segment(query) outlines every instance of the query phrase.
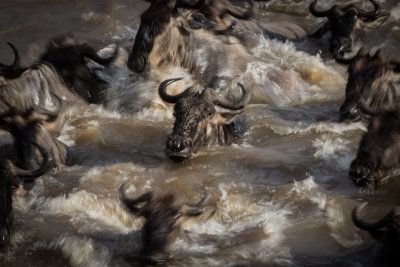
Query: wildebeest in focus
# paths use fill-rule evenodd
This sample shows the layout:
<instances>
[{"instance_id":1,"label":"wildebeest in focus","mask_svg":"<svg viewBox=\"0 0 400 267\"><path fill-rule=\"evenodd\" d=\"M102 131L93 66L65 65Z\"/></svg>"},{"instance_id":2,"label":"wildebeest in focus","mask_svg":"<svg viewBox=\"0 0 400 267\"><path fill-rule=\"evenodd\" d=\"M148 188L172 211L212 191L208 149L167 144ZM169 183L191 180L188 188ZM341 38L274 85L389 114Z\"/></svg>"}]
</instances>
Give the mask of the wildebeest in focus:
<instances>
[{"instance_id":1,"label":"wildebeest in focus","mask_svg":"<svg viewBox=\"0 0 400 267\"><path fill-rule=\"evenodd\" d=\"M359 8L352 4L342 7L335 5L329 9L324 11L315 9L319 0L314 0L309 7L311 14L317 17L327 17L328 21L310 37L321 38L326 32L331 31L330 48L334 58L339 62L347 63L346 58L352 57L356 52L357 54L356 43L362 38L363 32L368 28L378 27L382 22L381 17L387 18L389 14L381 15L380 5L373 0L369 0L374 6L374 10L366 11Z\"/></svg>"},{"instance_id":2,"label":"wildebeest in focus","mask_svg":"<svg viewBox=\"0 0 400 267\"><path fill-rule=\"evenodd\" d=\"M186 223L192 219L197 219L203 214L207 216L207 219L214 214L215 208L209 206L205 206L208 197L206 193L201 200L196 204L180 203L174 193L168 193L156 196L153 192L147 192L135 199L131 199L124 194L124 184L120 188L120 199L129 210L135 215L144 217L146 221L143 227L142 232L143 246L138 257L139 261L141 265L154 264L162 262L168 259L171 246L178 236L187 238L182 228L182 224Z\"/></svg>"},{"instance_id":3,"label":"wildebeest in focus","mask_svg":"<svg viewBox=\"0 0 400 267\"><path fill-rule=\"evenodd\" d=\"M10 236L13 219L12 194L14 189L19 187L21 183L20 179L27 180L31 180L36 178L42 175L47 171L51 164L51 160L45 150L41 148L38 144L35 144L39 150L41 154L42 160L42 164L38 169L34 170L25 170L21 169L16 166L9 160L4 160L4 159L0 161L0 248L3 248L9 244L10 240Z\"/></svg>"},{"instance_id":4,"label":"wildebeest in focus","mask_svg":"<svg viewBox=\"0 0 400 267\"><path fill-rule=\"evenodd\" d=\"M374 255L374 259L376 266L400 266L400 259L399 255L400 247L400 208L398 207L393 208L382 218L378 220L373 222L369 222L361 218L361 213L363 209L368 203L364 203L357 206L353 209L352 216L353 223L359 228L363 230L368 231L373 238L380 243L381 247L377 250L375 250L376 255Z\"/></svg>"},{"instance_id":5,"label":"wildebeest in focus","mask_svg":"<svg viewBox=\"0 0 400 267\"><path fill-rule=\"evenodd\" d=\"M200 93L192 87L188 88L182 93L175 95L170 95L166 92L167 86L173 82L180 80L182 78L176 78L164 81L159 85L159 92L160 98L166 102L175 104L174 111L175 121L173 131L169 136L166 142L166 154L175 161L183 161L190 158L200 146L222 144L230 144L234 136L234 131L233 120L239 115L250 100L250 96L246 89L241 84L237 84L242 88L242 98L236 102L230 101L226 98L220 96L213 88L207 87ZM229 112L217 112L214 107L217 106L230 110Z\"/></svg>"},{"instance_id":6,"label":"wildebeest in focus","mask_svg":"<svg viewBox=\"0 0 400 267\"><path fill-rule=\"evenodd\" d=\"M363 136L359 146L356 158L351 163L349 173L349 178L356 184L360 186L365 186L374 187L387 175L389 170L399 165L400 163L400 115L399 110L394 110L376 113L369 111L363 106L364 111L371 117L369 124L367 133Z\"/></svg>"},{"instance_id":7,"label":"wildebeest in focus","mask_svg":"<svg viewBox=\"0 0 400 267\"><path fill-rule=\"evenodd\" d=\"M365 118L365 114L360 106L362 102L366 107L374 112L378 112L396 108L400 103L400 64L383 55L381 51L378 51L374 54L362 50L352 59L348 69L348 81L346 87L346 97L344 102L340 108L340 112L339 121L358 121Z\"/></svg>"}]
</instances>

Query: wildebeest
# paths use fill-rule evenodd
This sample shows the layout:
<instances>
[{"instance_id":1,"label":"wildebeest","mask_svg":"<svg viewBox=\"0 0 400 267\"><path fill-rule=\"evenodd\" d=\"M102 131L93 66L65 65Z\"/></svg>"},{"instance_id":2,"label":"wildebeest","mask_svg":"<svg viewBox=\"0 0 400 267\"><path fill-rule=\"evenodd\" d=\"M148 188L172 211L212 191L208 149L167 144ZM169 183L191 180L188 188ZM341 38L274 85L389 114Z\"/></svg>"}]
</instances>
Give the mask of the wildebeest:
<instances>
[{"instance_id":1,"label":"wildebeest","mask_svg":"<svg viewBox=\"0 0 400 267\"><path fill-rule=\"evenodd\" d=\"M356 158L351 163L349 173L349 177L356 185L374 187L388 173L386 172L400 164L400 114L398 110L394 110L376 113L367 110L363 107L364 111L371 117L369 124L367 133L363 136L359 146Z\"/></svg>"},{"instance_id":2,"label":"wildebeest","mask_svg":"<svg viewBox=\"0 0 400 267\"><path fill-rule=\"evenodd\" d=\"M21 111L16 108L11 108L8 112L4 113L0 116L0 129L8 131L11 135L13 139L12 149L7 149L7 157L13 160L18 167L25 169L33 169L42 164L42 156L36 144L40 146L42 150L52 158L52 167L60 167L70 163L71 159L71 150L63 143L52 136L45 126L50 123L56 120L57 116L57 112L50 112L37 106L35 106L29 109Z\"/></svg>"},{"instance_id":3,"label":"wildebeest","mask_svg":"<svg viewBox=\"0 0 400 267\"><path fill-rule=\"evenodd\" d=\"M376 112L392 109L399 105L400 101L400 64L383 56L380 50L373 55L369 52L362 50L352 59L348 69L349 74L346 89L346 97L344 102L340 108L340 114L339 121L357 121L366 117L360 105L362 102L369 109Z\"/></svg>"},{"instance_id":4,"label":"wildebeest","mask_svg":"<svg viewBox=\"0 0 400 267\"><path fill-rule=\"evenodd\" d=\"M42 160L42 164L38 169L34 170L25 170L21 169L16 166L9 160L4 160L4 159L0 161L0 248L4 248L10 241L10 235L13 219L12 198L12 194L13 190L19 186L21 182L19 179L24 179L31 180L36 178L40 176L46 172L51 164L51 159L47 153L37 144L35 144L39 150L41 154Z\"/></svg>"},{"instance_id":5,"label":"wildebeest","mask_svg":"<svg viewBox=\"0 0 400 267\"><path fill-rule=\"evenodd\" d=\"M120 199L124 204L133 214L144 217L146 221L142 230L143 246L138 257L140 263L144 265L153 264L167 260L169 255L171 245L178 236L187 238L182 228L182 224L203 214L208 215L208 218L214 214L215 208L208 207L204 205L208 197L206 193L203 197L197 204L179 203L174 193L168 193L157 196L151 191L144 194L135 199L131 199L124 194L124 184L119 188Z\"/></svg>"},{"instance_id":6,"label":"wildebeest","mask_svg":"<svg viewBox=\"0 0 400 267\"><path fill-rule=\"evenodd\" d=\"M84 101L94 103L100 102L101 88L93 72L87 65L86 59L90 59L102 65L109 64L115 57L117 53L107 58L102 58L97 55L93 48L86 44L78 44L70 35L63 35L50 41L45 52L42 55L38 63L34 64L19 75L13 79L5 79L0 87L0 95L2 103L0 105L0 114L4 112L8 111L9 107L17 107L21 110L31 108L34 104L50 110L60 110L61 107L67 104L82 102Z\"/></svg>"},{"instance_id":7,"label":"wildebeest","mask_svg":"<svg viewBox=\"0 0 400 267\"><path fill-rule=\"evenodd\" d=\"M400 250L400 208L398 207L392 208L384 217L377 221L373 222L368 222L361 218L361 213L363 209L368 203L364 203L357 206L353 209L352 216L353 223L359 228L363 230L368 231L375 240L382 244L381 250L378 250L375 256L375 261L378 266L399 266L400 262L399 252Z\"/></svg>"},{"instance_id":8,"label":"wildebeest","mask_svg":"<svg viewBox=\"0 0 400 267\"><path fill-rule=\"evenodd\" d=\"M316 10L316 6L319 0L315 0L310 4L309 9L312 15L319 17L327 17L328 21L319 29L311 35L311 37L320 38L327 32L331 30L330 49L335 59L340 62L347 63L345 59L354 55L358 51L355 48L356 43L362 36L362 31L368 28L376 27L382 23L381 17L387 18L389 14L380 15L381 10L380 5L373 0L369 0L374 6L374 10L368 11L363 10L351 4L343 7L339 7L336 5L327 10L323 11Z\"/></svg>"},{"instance_id":9,"label":"wildebeest","mask_svg":"<svg viewBox=\"0 0 400 267\"><path fill-rule=\"evenodd\" d=\"M159 92L160 98L166 102L175 104L174 111L175 121L173 131L166 141L166 154L175 161L182 161L190 158L198 147L208 145L223 144L227 144L231 143L234 136L233 122L237 116L250 101L250 96L245 88L239 83L242 90L242 96L240 100L236 102L230 101L225 98L220 96L213 88L207 87L200 93L192 87L177 95L172 96L166 92L167 86L173 82L180 80L182 78L176 78L163 81L159 87ZM223 113L215 111L215 105L232 111Z\"/></svg>"},{"instance_id":10,"label":"wildebeest","mask_svg":"<svg viewBox=\"0 0 400 267\"><path fill-rule=\"evenodd\" d=\"M180 12L173 12L181 6L173 6L173 1L153 1L148 9L142 14L140 26L131 52L128 61L128 67L138 73L144 72L147 66L158 68L177 66L189 70L191 75L204 84L208 84L213 76L227 75L233 77L237 76L245 71L248 63L255 59L248 52L242 43L236 39L232 42L226 42L226 38L218 36L207 30L193 30L190 23L190 15L195 15L199 9L196 4L203 3L199 0L197 3L193 3L190 11L186 8L179 9ZM243 33L251 32L252 37L258 34L263 34L263 29L257 23L245 20L241 20L236 26ZM235 29L235 37L239 36L247 36L247 34L236 33ZM257 34L251 31L256 28ZM248 26L246 22L250 22L251 26ZM288 28L285 23L284 29Z\"/></svg>"}]
</instances>

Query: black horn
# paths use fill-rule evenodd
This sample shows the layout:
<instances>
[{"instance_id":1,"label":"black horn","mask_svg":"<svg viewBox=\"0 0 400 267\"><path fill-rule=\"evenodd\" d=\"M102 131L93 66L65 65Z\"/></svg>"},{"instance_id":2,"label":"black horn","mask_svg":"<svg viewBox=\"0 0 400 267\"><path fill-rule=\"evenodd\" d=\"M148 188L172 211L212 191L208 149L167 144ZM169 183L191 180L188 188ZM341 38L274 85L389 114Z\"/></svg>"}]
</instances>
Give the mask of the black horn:
<instances>
[{"instance_id":1,"label":"black horn","mask_svg":"<svg viewBox=\"0 0 400 267\"><path fill-rule=\"evenodd\" d=\"M176 95L170 95L166 92L167 88L168 85L176 81L183 79L182 77L178 78L175 78L166 80L161 83L158 90L160 97L163 101L170 103L176 103L179 98L183 95L189 93L190 93L193 91L193 87L190 87L181 93Z\"/></svg>"},{"instance_id":2,"label":"black horn","mask_svg":"<svg viewBox=\"0 0 400 267\"><path fill-rule=\"evenodd\" d=\"M10 46L14 53L14 60L12 64L10 65L6 65L2 63L0 63L0 68L16 68L20 66L20 57L18 52L16 48L12 43L8 42L6 43Z\"/></svg>"},{"instance_id":3,"label":"black horn","mask_svg":"<svg viewBox=\"0 0 400 267\"><path fill-rule=\"evenodd\" d=\"M317 5L318 0L316 0L312 2L309 7L309 12L310 10L311 14L317 17L325 17L329 15L330 15L332 8L329 9L325 11L318 11L315 9L316 3Z\"/></svg>"},{"instance_id":4,"label":"black horn","mask_svg":"<svg viewBox=\"0 0 400 267\"><path fill-rule=\"evenodd\" d=\"M374 0L370 0L370 1L374 6L374 10L368 12L361 9L357 8L358 14L359 17L363 17L368 19L372 19L373 20L377 18L381 10L380 5L375 2Z\"/></svg>"},{"instance_id":5,"label":"black horn","mask_svg":"<svg viewBox=\"0 0 400 267\"><path fill-rule=\"evenodd\" d=\"M233 103L229 101L225 98L219 95L214 91L216 93L214 93L216 97L214 103L215 104L221 107L232 110L238 110L242 109L249 103L251 95L250 97L250 95L243 85L240 83L237 84L241 87L243 93L242 97L237 103Z\"/></svg>"},{"instance_id":6,"label":"black horn","mask_svg":"<svg viewBox=\"0 0 400 267\"><path fill-rule=\"evenodd\" d=\"M394 208L388 213L380 220L375 222L366 222L365 220L361 219L361 212L363 208L367 205L366 201L365 203L359 205L354 208L352 212L352 219L354 224L359 228L363 230L370 231L375 231L380 229L386 226L391 222L392 222L394 218L400 214L400 212L399 208Z\"/></svg>"},{"instance_id":7,"label":"black horn","mask_svg":"<svg viewBox=\"0 0 400 267\"><path fill-rule=\"evenodd\" d=\"M32 180L42 175L49 170L50 166L51 168L52 159L50 159L48 152L41 146L35 142L33 142L33 146L34 144L39 150L43 158L41 166L36 170L30 171L32 170L25 170L21 169L16 166L10 161L8 161L11 170L15 170L14 171L15 176L22 178L26 180Z\"/></svg>"}]
</instances>

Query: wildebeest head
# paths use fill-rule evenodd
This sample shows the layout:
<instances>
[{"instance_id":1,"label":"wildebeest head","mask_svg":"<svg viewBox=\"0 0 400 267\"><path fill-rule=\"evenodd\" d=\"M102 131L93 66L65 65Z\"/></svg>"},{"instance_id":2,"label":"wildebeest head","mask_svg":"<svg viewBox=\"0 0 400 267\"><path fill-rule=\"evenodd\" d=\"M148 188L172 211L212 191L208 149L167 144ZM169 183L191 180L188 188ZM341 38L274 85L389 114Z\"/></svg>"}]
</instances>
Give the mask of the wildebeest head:
<instances>
[{"instance_id":1,"label":"wildebeest head","mask_svg":"<svg viewBox=\"0 0 400 267\"><path fill-rule=\"evenodd\" d=\"M177 8L198 8L204 4L205 0L200 0L196 3L187 2L183 0L153 0L148 8L141 16L141 20L140 24L131 53L130 53L127 64L130 69L138 73L142 73L147 65L148 57L153 48L155 38L162 33Z\"/></svg>"},{"instance_id":2,"label":"wildebeest head","mask_svg":"<svg viewBox=\"0 0 400 267\"><path fill-rule=\"evenodd\" d=\"M363 208L368 204L364 203L357 206L353 209L352 216L353 223L359 228L363 230L368 231L374 239L383 244L383 251L381 251L387 255L380 255L381 261L383 260L386 262L378 262L384 266L398 266L399 260L398 256L398 252L400 249L400 207L395 207L381 219L377 221L373 222L368 222L361 218L361 212Z\"/></svg>"},{"instance_id":3,"label":"wildebeest head","mask_svg":"<svg viewBox=\"0 0 400 267\"><path fill-rule=\"evenodd\" d=\"M93 71L89 68L85 58L90 59L103 66L112 62L118 54L118 46L113 55L107 58L100 57L95 50L86 43L80 44L70 35L63 35L53 39L48 43L46 51L41 55L41 61L49 63L53 65L59 75L69 88L77 93L87 101L93 103L99 100L95 98L99 93L95 91L97 88L98 82L106 82L100 80L95 76Z\"/></svg>"},{"instance_id":4,"label":"wildebeest head","mask_svg":"<svg viewBox=\"0 0 400 267\"><path fill-rule=\"evenodd\" d=\"M168 79L159 85L159 94L162 100L166 102L175 104L174 109L175 122L172 134L168 138L166 142L166 155L178 162L190 158L195 151L199 146L229 143L228 129L224 126L231 124L236 117L250 101L250 96L243 86L239 84L243 92L242 97L236 104L218 95L214 89L207 87L200 93L195 90L192 86L179 94L174 96L167 94L166 90L168 85L182 78ZM223 108L233 110L230 112L222 113L215 111L215 106L219 106Z\"/></svg>"},{"instance_id":5,"label":"wildebeest head","mask_svg":"<svg viewBox=\"0 0 400 267\"><path fill-rule=\"evenodd\" d=\"M55 138L45 129L44 125L55 121L57 117L57 112L51 112L43 109L37 106L31 108L26 110L20 110L17 108L11 108L8 112L1 115L0 118L0 128L7 131L12 135L15 158L15 162L18 167L25 169L33 169L40 165L42 161L41 153L36 144L40 145L43 152L50 155L52 159L52 163L56 166L65 165L68 152L67 154L67 147Z\"/></svg>"},{"instance_id":6,"label":"wildebeest head","mask_svg":"<svg viewBox=\"0 0 400 267\"><path fill-rule=\"evenodd\" d=\"M4 247L9 243L10 239L10 235L13 218L12 203L12 194L13 188L17 188L20 183L20 179L27 179L31 180L36 178L40 176L46 172L49 168L51 164L51 160L45 150L40 147L39 145L35 144L38 148L41 153L43 160L41 166L36 170L24 170L17 167L9 160L1 160L0 163L0 248Z\"/></svg>"},{"instance_id":7,"label":"wildebeest head","mask_svg":"<svg viewBox=\"0 0 400 267\"><path fill-rule=\"evenodd\" d=\"M151 191L144 194L135 199L131 199L125 195L124 190L125 183L119 189L120 199L124 204L133 214L144 217L146 221L142 231L143 242L143 246L139 256L141 264L153 264L167 260L171 244L174 242L178 235L184 234L181 225L192 218L198 217L203 214L210 218L214 213L216 208L210 209L204 205L209 196L205 193L203 197L197 204L179 203L174 193L169 193L157 196Z\"/></svg>"},{"instance_id":8,"label":"wildebeest head","mask_svg":"<svg viewBox=\"0 0 400 267\"><path fill-rule=\"evenodd\" d=\"M360 50L358 54L352 59L348 69L349 74L346 89L346 97L344 102L340 108L340 112L339 121L358 121L365 118L365 114L361 107L361 103L365 104L367 108L375 112L393 109L400 101L400 64L383 58L380 51L377 52L373 55L366 51Z\"/></svg>"},{"instance_id":9,"label":"wildebeest head","mask_svg":"<svg viewBox=\"0 0 400 267\"><path fill-rule=\"evenodd\" d=\"M325 11L320 11L316 10L316 5L319 0L315 0L310 5L309 9L312 14L317 17L327 17L329 21L311 36L319 38L326 32L330 30L331 32L330 49L336 60L340 62L349 56L357 52L354 49L355 43L359 37L359 31L365 28L378 26L381 22L378 18L382 17L386 17L389 15L380 15L380 5L373 0L369 0L374 6L374 11L365 11L353 5L348 5L341 8L336 5ZM347 63L345 60L343 63Z\"/></svg>"},{"instance_id":10,"label":"wildebeest head","mask_svg":"<svg viewBox=\"0 0 400 267\"><path fill-rule=\"evenodd\" d=\"M364 134L359 146L356 159L351 162L349 173L349 177L356 185L374 187L385 175L388 170L396 166L400 163L400 114L398 110L375 113L365 110L371 117L368 128L368 132Z\"/></svg>"},{"instance_id":11,"label":"wildebeest head","mask_svg":"<svg viewBox=\"0 0 400 267\"><path fill-rule=\"evenodd\" d=\"M21 75L21 73L27 69L28 68L21 67L20 56L16 48L12 43L8 42L6 43L10 46L14 53L14 60L12 64L8 65L1 63L0 64L0 77L1 77L5 79L12 79L16 78Z\"/></svg>"}]
</instances>

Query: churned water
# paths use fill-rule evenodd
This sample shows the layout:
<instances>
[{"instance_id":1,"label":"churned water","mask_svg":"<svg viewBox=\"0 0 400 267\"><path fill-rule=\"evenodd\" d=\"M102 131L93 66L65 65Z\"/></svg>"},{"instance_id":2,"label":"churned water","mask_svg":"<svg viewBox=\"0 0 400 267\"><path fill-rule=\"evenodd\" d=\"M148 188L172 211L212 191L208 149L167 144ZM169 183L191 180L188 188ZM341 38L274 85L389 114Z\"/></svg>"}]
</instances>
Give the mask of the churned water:
<instances>
[{"instance_id":1,"label":"churned water","mask_svg":"<svg viewBox=\"0 0 400 267\"><path fill-rule=\"evenodd\" d=\"M241 77L242 81L249 79L259 81L251 89L252 101L241 116L247 130L243 139L233 145L201 148L196 158L178 165L165 156L165 141L173 126L172 106L163 102L157 95L158 81L137 78L127 69L124 61L133 44L140 21L140 15L149 5L144 1L113 0L1 0L0 5L0 62L11 63L13 56L5 42L10 41L18 47L25 65L35 62L50 38L70 31L80 39L96 43L100 47L119 43L122 59L108 91L106 106L91 105L71 107L60 114L54 134L76 152L75 165L54 170L38 179L26 196L15 196L14 233L8 250L0 254L0 266L126 266L123 256L139 252L141 245L140 231L144 220L128 213L119 202L118 187L127 181L129 195L137 196L150 190L158 192L173 191L184 201L196 202L202 198L197 187L203 186L211 197L209 202L218 208L211 220L185 225L191 243L178 239L173 245L169 266L241 266L245 265L294 266L349 266L367 261L369 256L364 244L370 239L369 235L356 229L351 220L351 208L363 201L369 201L367 218L379 217L392 207L399 204L400 182L392 178L387 180L374 192L358 188L347 177L349 165L356 153L359 141L366 128L362 123L338 124L338 110L343 100L348 68L334 62L327 51L328 40L305 40L300 43L282 42L260 38L250 52L257 60L249 64ZM257 3L257 18L264 22L286 20L299 25L312 33L325 20L309 15L308 6L311 1L272 0ZM400 27L400 4L395 0L381 1L384 10L391 10L391 16L384 26L370 33L368 44L372 47L382 47L399 57ZM175 68L155 74L159 81L173 77L185 77L181 90L195 82L184 69ZM10 136L2 132L0 143L10 143ZM351 1L367 9L371 5L366 1ZM349 1L326 1L320 5L327 7L334 2L345 3Z\"/></svg>"}]
</instances>

